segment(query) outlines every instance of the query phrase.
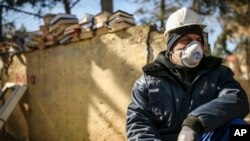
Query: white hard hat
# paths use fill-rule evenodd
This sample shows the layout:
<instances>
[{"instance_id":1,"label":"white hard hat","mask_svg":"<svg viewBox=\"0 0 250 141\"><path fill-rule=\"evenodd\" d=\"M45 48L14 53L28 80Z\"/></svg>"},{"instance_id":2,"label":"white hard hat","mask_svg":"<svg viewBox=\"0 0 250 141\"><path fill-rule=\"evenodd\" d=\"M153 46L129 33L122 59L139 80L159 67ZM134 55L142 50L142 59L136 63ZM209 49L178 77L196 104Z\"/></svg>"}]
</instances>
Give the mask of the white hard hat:
<instances>
[{"instance_id":1,"label":"white hard hat","mask_svg":"<svg viewBox=\"0 0 250 141\"><path fill-rule=\"evenodd\" d=\"M205 27L205 25L201 23L200 16L200 15L189 9L185 7L183 7L170 15L166 23L164 35L169 32L175 29L186 26L193 25L202 25L200 26Z\"/></svg>"}]
</instances>

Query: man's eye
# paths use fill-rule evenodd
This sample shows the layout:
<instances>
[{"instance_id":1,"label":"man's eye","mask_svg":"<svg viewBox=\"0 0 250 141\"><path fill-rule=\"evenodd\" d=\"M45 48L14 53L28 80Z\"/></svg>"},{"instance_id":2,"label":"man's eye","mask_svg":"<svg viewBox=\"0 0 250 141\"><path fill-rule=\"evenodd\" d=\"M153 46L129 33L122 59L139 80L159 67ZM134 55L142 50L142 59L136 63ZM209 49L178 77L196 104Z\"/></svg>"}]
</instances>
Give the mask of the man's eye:
<instances>
[{"instance_id":1,"label":"man's eye","mask_svg":"<svg viewBox=\"0 0 250 141\"><path fill-rule=\"evenodd\" d=\"M202 41L202 39L198 39L197 41L201 43Z\"/></svg>"},{"instance_id":2,"label":"man's eye","mask_svg":"<svg viewBox=\"0 0 250 141\"><path fill-rule=\"evenodd\" d=\"M187 44L193 41L190 39L186 39L182 41L182 43Z\"/></svg>"}]
</instances>

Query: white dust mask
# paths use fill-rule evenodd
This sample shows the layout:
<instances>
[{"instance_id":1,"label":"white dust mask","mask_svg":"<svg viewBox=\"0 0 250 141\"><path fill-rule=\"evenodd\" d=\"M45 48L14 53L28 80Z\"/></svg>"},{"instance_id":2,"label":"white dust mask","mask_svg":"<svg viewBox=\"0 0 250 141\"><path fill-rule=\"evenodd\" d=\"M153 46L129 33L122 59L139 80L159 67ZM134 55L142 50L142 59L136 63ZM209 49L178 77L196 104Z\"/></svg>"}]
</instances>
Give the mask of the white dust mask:
<instances>
[{"instance_id":1,"label":"white dust mask","mask_svg":"<svg viewBox=\"0 0 250 141\"><path fill-rule=\"evenodd\" d=\"M203 51L201 43L197 41L194 41L190 43L180 52L175 54L175 53L172 55L176 54L175 55L177 60L176 64L181 66L184 67L192 68L198 66L203 56Z\"/></svg>"}]
</instances>

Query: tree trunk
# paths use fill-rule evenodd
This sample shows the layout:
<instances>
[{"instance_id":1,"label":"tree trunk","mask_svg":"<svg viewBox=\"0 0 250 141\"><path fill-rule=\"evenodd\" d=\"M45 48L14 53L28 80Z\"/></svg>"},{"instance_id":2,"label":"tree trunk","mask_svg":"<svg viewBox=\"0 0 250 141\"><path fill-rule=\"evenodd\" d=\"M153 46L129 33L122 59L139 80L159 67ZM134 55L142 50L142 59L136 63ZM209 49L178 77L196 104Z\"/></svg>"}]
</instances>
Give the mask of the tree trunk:
<instances>
[{"instance_id":1,"label":"tree trunk","mask_svg":"<svg viewBox=\"0 0 250 141\"><path fill-rule=\"evenodd\" d=\"M65 11L65 13L70 14L71 14L70 4L69 0L63 0L64 7Z\"/></svg>"},{"instance_id":2,"label":"tree trunk","mask_svg":"<svg viewBox=\"0 0 250 141\"><path fill-rule=\"evenodd\" d=\"M161 0L161 6L160 4L161 11L161 15L160 24L160 28L164 28L164 23L165 13L166 15L165 10L165 0Z\"/></svg>"},{"instance_id":3,"label":"tree trunk","mask_svg":"<svg viewBox=\"0 0 250 141\"><path fill-rule=\"evenodd\" d=\"M199 13L199 1L197 0L193 0L192 6L192 10L197 11L195 12Z\"/></svg>"},{"instance_id":4,"label":"tree trunk","mask_svg":"<svg viewBox=\"0 0 250 141\"><path fill-rule=\"evenodd\" d=\"M247 74L247 80L250 81L250 72L249 74L250 70L250 65L249 67L250 63L250 59L249 61L250 57L250 50L248 49L249 47L248 48L249 43L249 39L247 37L245 40L245 46L246 56L246 60Z\"/></svg>"},{"instance_id":5,"label":"tree trunk","mask_svg":"<svg viewBox=\"0 0 250 141\"><path fill-rule=\"evenodd\" d=\"M113 0L101 0L101 9L102 11L106 11L110 13L113 13Z\"/></svg>"},{"instance_id":6,"label":"tree trunk","mask_svg":"<svg viewBox=\"0 0 250 141\"><path fill-rule=\"evenodd\" d=\"M3 11L3 7L4 6L0 5L0 42L4 41L3 40L3 36L2 36L3 34L2 31L3 33L2 29L3 25L2 24L2 17Z\"/></svg>"}]
</instances>

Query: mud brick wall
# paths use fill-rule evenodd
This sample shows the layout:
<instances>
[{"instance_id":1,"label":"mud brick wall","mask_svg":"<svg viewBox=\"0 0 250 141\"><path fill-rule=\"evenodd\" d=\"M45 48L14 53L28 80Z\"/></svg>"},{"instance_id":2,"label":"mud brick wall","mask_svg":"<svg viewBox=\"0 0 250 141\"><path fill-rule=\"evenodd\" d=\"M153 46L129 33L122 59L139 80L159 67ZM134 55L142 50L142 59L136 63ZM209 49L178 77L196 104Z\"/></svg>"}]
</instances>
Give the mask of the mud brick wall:
<instances>
[{"instance_id":1,"label":"mud brick wall","mask_svg":"<svg viewBox=\"0 0 250 141\"><path fill-rule=\"evenodd\" d=\"M28 90L11 116L6 124L7 131L18 138L39 141L102 141L106 140L113 141L126 141L125 131L126 109L130 99L130 92L134 82L142 73L141 67L152 61L157 54L165 47L162 35L149 26L144 25L142 26L137 26L118 32L97 36L91 39L76 42L64 45L55 46L48 48L20 54L13 56L13 60L8 69L8 75L5 76L4 81L10 81L20 83L27 83Z\"/></svg>"}]
</instances>

